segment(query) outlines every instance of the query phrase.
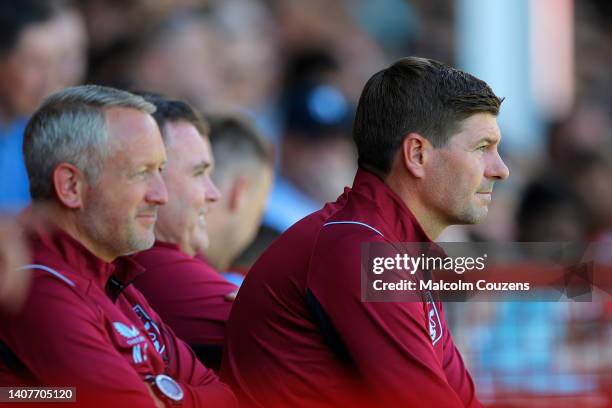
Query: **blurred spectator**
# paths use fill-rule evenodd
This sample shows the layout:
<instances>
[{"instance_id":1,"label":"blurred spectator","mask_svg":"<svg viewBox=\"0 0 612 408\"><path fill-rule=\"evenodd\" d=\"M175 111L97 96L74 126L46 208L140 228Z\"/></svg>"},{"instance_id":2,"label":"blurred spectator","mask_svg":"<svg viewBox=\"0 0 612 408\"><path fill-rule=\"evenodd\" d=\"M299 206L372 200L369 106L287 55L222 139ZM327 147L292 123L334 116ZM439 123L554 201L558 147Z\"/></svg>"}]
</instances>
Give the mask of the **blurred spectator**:
<instances>
[{"instance_id":1,"label":"blurred spectator","mask_svg":"<svg viewBox=\"0 0 612 408\"><path fill-rule=\"evenodd\" d=\"M612 118L603 105L590 102L578 104L569 116L551 125L548 131L548 153L553 169L566 177L571 177L587 161L580 157L582 155L612 149Z\"/></svg>"},{"instance_id":2,"label":"blurred spectator","mask_svg":"<svg viewBox=\"0 0 612 408\"><path fill-rule=\"evenodd\" d=\"M318 209L326 202L334 200L339 192L351 183L355 169L355 160L356 154L351 138L351 131L354 109L345 95L335 83L339 67L333 56L323 49L304 50L295 56L288 64L285 76L285 90L283 94L281 109L283 120L283 126L280 173L276 180L264 219L265 225L277 231L281 232L306 215Z\"/></svg>"},{"instance_id":3,"label":"blurred spectator","mask_svg":"<svg viewBox=\"0 0 612 408\"><path fill-rule=\"evenodd\" d=\"M212 26L212 22L204 11L194 10L187 12L178 12L164 20L150 31L143 32L131 54L127 66L123 72L124 82L136 89L147 89L177 98L185 99L199 109L206 107L215 96L220 94L222 72L221 57L216 57L222 54L222 44Z\"/></svg>"},{"instance_id":4,"label":"blurred spectator","mask_svg":"<svg viewBox=\"0 0 612 408\"><path fill-rule=\"evenodd\" d=\"M19 268L27 264L29 258L27 249L21 235L21 231L13 219L7 218L0 218L0 313L5 311L12 312L18 310L25 300L29 286L30 276L30 270L19 270Z\"/></svg>"},{"instance_id":5,"label":"blurred spectator","mask_svg":"<svg viewBox=\"0 0 612 408\"><path fill-rule=\"evenodd\" d=\"M586 210L582 204L569 188L550 179L546 179L531 183L526 189L521 200L516 218L517 224L517 234L516 239L520 242L580 242L586 239L588 228L588 222Z\"/></svg>"},{"instance_id":6,"label":"blurred spectator","mask_svg":"<svg viewBox=\"0 0 612 408\"><path fill-rule=\"evenodd\" d=\"M417 9L411 2L400 0L381 0L374 2L363 0L346 0L345 3L351 14L360 26L383 46L386 54L399 57L406 54L407 51L413 49L419 29L422 23L418 18Z\"/></svg>"},{"instance_id":7,"label":"blurred spectator","mask_svg":"<svg viewBox=\"0 0 612 408\"><path fill-rule=\"evenodd\" d=\"M27 178L21 152L24 128L27 118L35 109L45 96L63 87L77 84L81 79L84 69L84 61L83 57L86 41L81 17L68 1L24 0L22 1L8 1L0 3L0 186L0 206L9 211L17 211L30 201Z\"/></svg>"},{"instance_id":8,"label":"blurred spectator","mask_svg":"<svg viewBox=\"0 0 612 408\"><path fill-rule=\"evenodd\" d=\"M218 271L229 272L236 259L255 237L258 230L271 186L273 175L274 158L272 149L268 142L259 135L248 122L239 117L226 116L208 116L211 127L211 142L216 165L212 177L222 194L215 208L208 217L207 221L211 242L205 253L207 259ZM240 279L233 274L227 278ZM248 269L248 265L238 265ZM239 279L233 282L239 284Z\"/></svg>"},{"instance_id":9,"label":"blurred spectator","mask_svg":"<svg viewBox=\"0 0 612 408\"><path fill-rule=\"evenodd\" d=\"M291 60L283 102L284 129L282 147L281 173L299 189L312 199L321 204L335 199L339 191L352 182L352 177L355 171L354 160L356 155L351 138L352 122L354 109L343 92L334 83L334 76L338 70L335 60L324 52L315 52L302 54Z\"/></svg>"},{"instance_id":10,"label":"blurred spectator","mask_svg":"<svg viewBox=\"0 0 612 408\"><path fill-rule=\"evenodd\" d=\"M132 54L122 72L125 82L136 88L153 90L187 100L199 109L215 112L220 111L240 111L257 116L266 116L275 97L277 64L277 49L272 20L267 10L259 1L227 0L220 2L210 2L209 6L175 11L150 29L142 32L132 50Z\"/></svg>"},{"instance_id":11,"label":"blurred spectator","mask_svg":"<svg viewBox=\"0 0 612 408\"><path fill-rule=\"evenodd\" d=\"M89 67L87 75L87 82L118 86L127 88L128 84L124 83L121 74L129 57L135 50L135 40L143 33L147 33L173 10L180 8L188 0L161 0L157 1L139 0L122 1L118 0L80 0L79 4L87 23L87 29L91 44L88 55Z\"/></svg>"},{"instance_id":12,"label":"blurred spectator","mask_svg":"<svg viewBox=\"0 0 612 408\"><path fill-rule=\"evenodd\" d=\"M89 40L87 34L84 18L75 6L67 7L59 13L52 23L56 32L55 35L58 40L58 48L56 60L56 65L47 69L55 69L55 82L53 91L80 84L84 79L87 66L87 53Z\"/></svg>"},{"instance_id":13,"label":"blurred spectator","mask_svg":"<svg viewBox=\"0 0 612 408\"><path fill-rule=\"evenodd\" d=\"M272 113L267 112L277 95L279 67L278 30L270 12L261 1L245 0L216 0L211 8L211 24L215 28L223 50L219 55L222 67L221 76L217 79L222 85L222 92L211 99L208 109L213 111L224 110L238 110L254 115L257 119L268 120L265 116Z\"/></svg>"},{"instance_id":14,"label":"blurred spectator","mask_svg":"<svg viewBox=\"0 0 612 408\"><path fill-rule=\"evenodd\" d=\"M604 152L594 152L577 152L573 158L571 166L573 170L570 175L570 181L574 190L581 199L585 202L589 215L590 220L589 229L590 238L596 240L605 240L612 241L612 194L612 164Z\"/></svg>"},{"instance_id":15,"label":"blurred spectator","mask_svg":"<svg viewBox=\"0 0 612 408\"><path fill-rule=\"evenodd\" d=\"M145 0L131 0L127 2L119 0L82 0L80 5L87 21L88 30L92 44L92 51L97 52L136 35L141 30L157 22L174 8L179 6L186 1L166 0L151 1Z\"/></svg>"},{"instance_id":16,"label":"blurred spectator","mask_svg":"<svg viewBox=\"0 0 612 408\"><path fill-rule=\"evenodd\" d=\"M372 72L382 69L393 58L384 54L376 42L362 29L356 23L349 8L355 6L346 1L309 0L311 1L282 1L272 2L274 12L280 33L281 48L288 59L297 52L306 48L324 48L337 59L340 73L337 84L348 97L351 103L356 104L362 87ZM409 53L405 51L402 55Z\"/></svg>"}]
</instances>

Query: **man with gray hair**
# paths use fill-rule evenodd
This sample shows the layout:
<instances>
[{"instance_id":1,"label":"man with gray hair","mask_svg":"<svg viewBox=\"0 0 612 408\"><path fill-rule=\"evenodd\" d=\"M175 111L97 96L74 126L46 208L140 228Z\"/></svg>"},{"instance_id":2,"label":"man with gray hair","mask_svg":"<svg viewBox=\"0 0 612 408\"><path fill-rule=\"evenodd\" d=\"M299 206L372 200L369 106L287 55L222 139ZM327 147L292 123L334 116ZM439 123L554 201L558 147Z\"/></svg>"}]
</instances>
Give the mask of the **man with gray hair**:
<instances>
[{"instance_id":1,"label":"man with gray hair","mask_svg":"<svg viewBox=\"0 0 612 408\"><path fill-rule=\"evenodd\" d=\"M140 97L127 92L101 86L81 86L66 89L48 97L27 124L24 140L24 153L33 203L31 213L36 222L29 239L33 263L22 268L32 270L32 291L21 312L0 319L0 384L12 386L49 386L76 387L76 402L83 406L161 406L172 404L187 406L235 406L235 399L229 388L220 382L213 372L199 363L187 345L176 337L151 308L141 293L129 284L144 269L124 256L153 246L157 208L167 202L167 192L161 173L166 161L166 154L159 130L151 115L156 109Z\"/></svg>"}]
</instances>

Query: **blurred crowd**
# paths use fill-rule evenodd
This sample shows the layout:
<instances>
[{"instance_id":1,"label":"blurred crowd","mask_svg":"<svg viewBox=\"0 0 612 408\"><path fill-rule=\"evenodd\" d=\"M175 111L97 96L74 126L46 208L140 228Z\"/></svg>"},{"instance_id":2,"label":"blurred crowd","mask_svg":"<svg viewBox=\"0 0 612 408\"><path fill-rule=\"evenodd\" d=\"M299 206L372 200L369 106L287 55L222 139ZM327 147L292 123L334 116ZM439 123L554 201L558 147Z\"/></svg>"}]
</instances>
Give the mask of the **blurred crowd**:
<instances>
[{"instance_id":1,"label":"blurred crowd","mask_svg":"<svg viewBox=\"0 0 612 408\"><path fill-rule=\"evenodd\" d=\"M307 214L336 198L353 179L356 153L351 138L352 119L359 94L368 77L400 56L419 55L454 65L456 51L454 14L456 3L450 0L336 0L332 1L262 0L81 0L16 0L0 2L0 209L12 215L29 204L28 181L21 152L25 122L46 95L68 86L87 83L113 86L124 89L155 92L187 101L206 115L233 114L246 118L274 145L275 174L265 212L250 217L263 225L241 237L241 251L256 234L256 239L237 261L220 258L217 268L245 273L254 260L277 235ZM542 140L544 148L526 155L500 147L512 175L497 191L487 221L479 226L451 228L441 240L508 241L612 241L612 25L612 6L606 0L593 0L574 2L576 92L572 111L565 117L547 120L543 133L530 136ZM463 350L484 398L494 403L506 389L531 394L588 393L612 386L612 309L608 303L543 306L527 308L491 304L449 305L449 316L459 346ZM214 151L218 163L228 161L232 149ZM554 385L532 386L540 376L557 379ZM524 344L541 344L547 347L522 348ZM598 358L580 358L591 352ZM503 138L513 138L502 129Z\"/></svg>"}]
</instances>

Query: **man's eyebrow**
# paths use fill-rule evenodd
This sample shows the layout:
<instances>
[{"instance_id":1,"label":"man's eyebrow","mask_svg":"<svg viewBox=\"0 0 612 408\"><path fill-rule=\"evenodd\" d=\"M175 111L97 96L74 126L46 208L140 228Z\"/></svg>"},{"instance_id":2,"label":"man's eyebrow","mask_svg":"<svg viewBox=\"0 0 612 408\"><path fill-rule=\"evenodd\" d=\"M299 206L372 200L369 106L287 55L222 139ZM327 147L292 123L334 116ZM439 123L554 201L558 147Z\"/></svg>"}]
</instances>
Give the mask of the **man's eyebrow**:
<instances>
[{"instance_id":1,"label":"man's eyebrow","mask_svg":"<svg viewBox=\"0 0 612 408\"><path fill-rule=\"evenodd\" d=\"M164 161L160 161L150 162L145 165L149 168L153 168L155 169L161 166L162 167L166 165L167 164L167 160L162 160Z\"/></svg>"},{"instance_id":2,"label":"man's eyebrow","mask_svg":"<svg viewBox=\"0 0 612 408\"><path fill-rule=\"evenodd\" d=\"M484 136L476 141L475 144L481 144L482 142L486 142L489 144L495 144L499 142L501 140L498 138L493 138L489 136Z\"/></svg>"},{"instance_id":3,"label":"man's eyebrow","mask_svg":"<svg viewBox=\"0 0 612 408\"><path fill-rule=\"evenodd\" d=\"M205 170L211 167L212 167L212 163L207 161L201 161L193 166L193 170L196 171Z\"/></svg>"},{"instance_id":4,"label":"man's eyebrow","mask_svg":"<svg viewBox=\"0 0 612 408\"><path fill-rule=\"evenodd\" d=\"M167 161L165 160L162 162L146 162L136 166L137 170L139 171L144 170L149 171L155 169L156 169L161 166L162 167L166 166Z\"/></svg>"}]
</instances>

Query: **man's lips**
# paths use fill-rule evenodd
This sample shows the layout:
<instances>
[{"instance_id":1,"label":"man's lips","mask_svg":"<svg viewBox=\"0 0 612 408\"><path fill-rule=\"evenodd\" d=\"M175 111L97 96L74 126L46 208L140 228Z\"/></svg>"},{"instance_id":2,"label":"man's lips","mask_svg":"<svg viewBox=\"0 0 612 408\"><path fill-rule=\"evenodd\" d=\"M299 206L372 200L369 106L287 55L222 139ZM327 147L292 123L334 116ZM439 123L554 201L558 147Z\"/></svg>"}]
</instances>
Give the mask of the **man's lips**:
<instances>
[{"instance_id":1,"label":"man's lips","mask_svg":"<svg viewBox=\"0 0 612 408\"><path fill-rule=\"evenodd\" d=\"M140 213L142 214L138 214L137 217L138 218L151 221L155 221L157 218L157 213Z\"/></svg>"},{"instance_id":2,"label":"man's lips","mask_svg":"<svg viewBox=\"0 0 612 408\"><path fill-rule=\"evenodd\" d=\"M492 201L492 193L490 192L477 192L476 195L480 200L485 202L488 203Z\"/></svg>"}]
</instances>

